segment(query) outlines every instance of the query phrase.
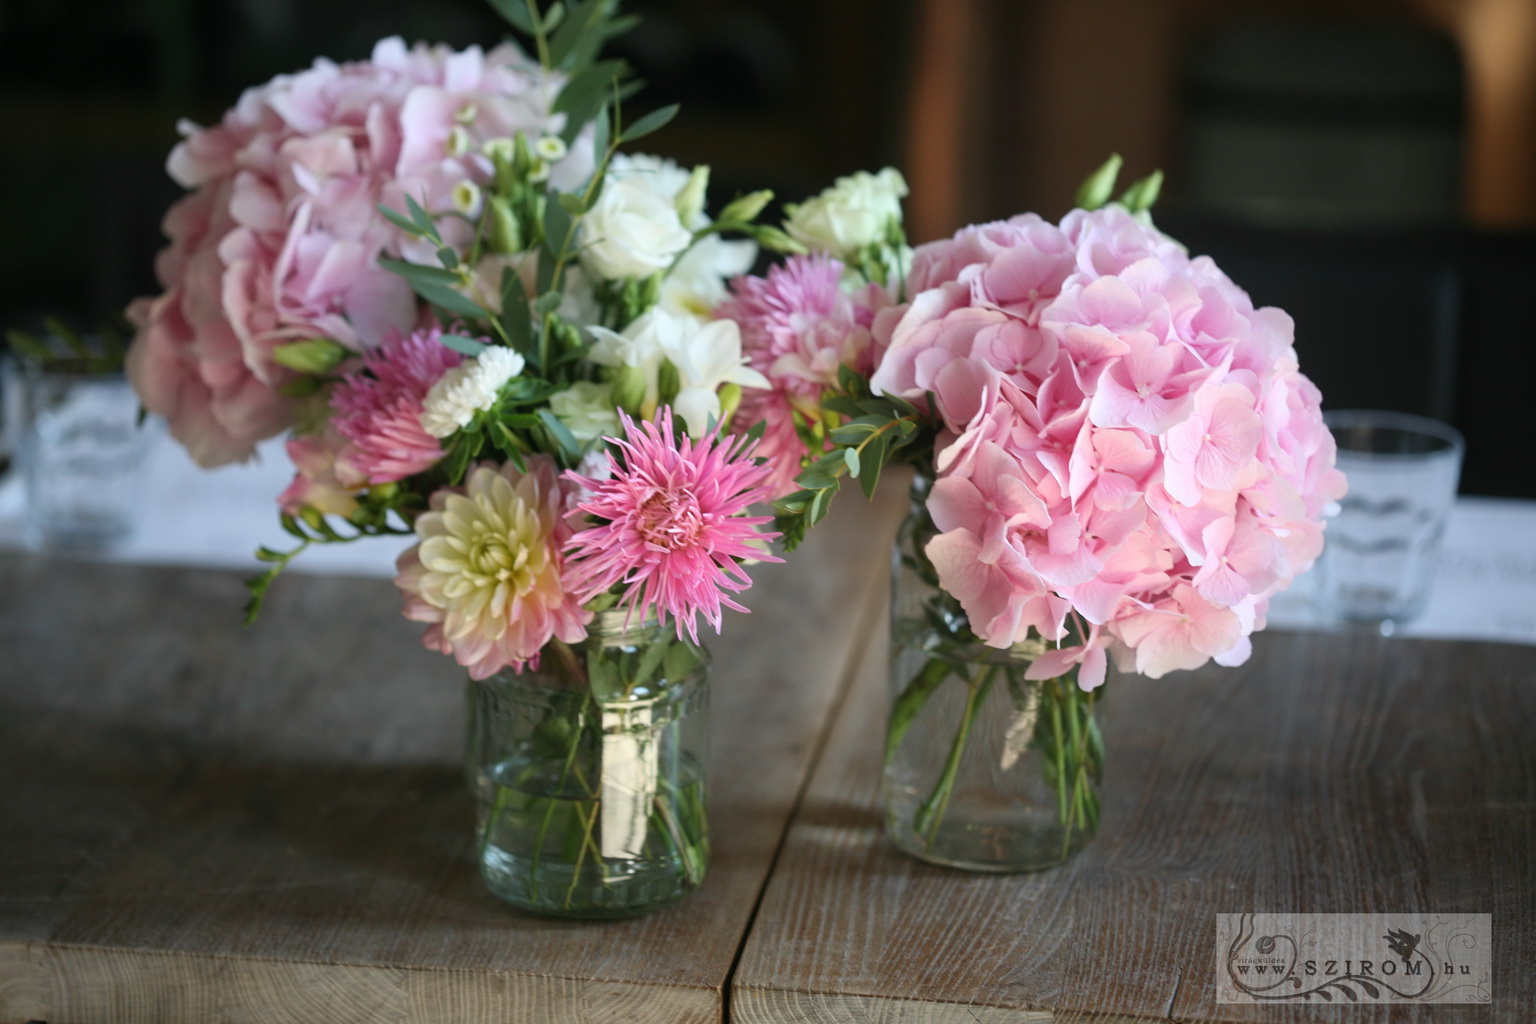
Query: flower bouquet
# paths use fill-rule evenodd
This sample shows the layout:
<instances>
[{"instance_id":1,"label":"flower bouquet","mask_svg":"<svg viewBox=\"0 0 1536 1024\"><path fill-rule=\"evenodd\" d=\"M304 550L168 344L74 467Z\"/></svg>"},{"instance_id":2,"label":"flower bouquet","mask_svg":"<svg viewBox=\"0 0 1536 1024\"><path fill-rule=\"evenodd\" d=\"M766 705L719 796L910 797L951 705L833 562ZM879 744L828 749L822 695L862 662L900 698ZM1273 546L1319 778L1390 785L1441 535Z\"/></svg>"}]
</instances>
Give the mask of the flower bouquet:
<instances>
[{"instance_id":1,"label":"flower bouquet","mask_svg":"<svg viewBox=\"0 0 1536 1024\"><path fill-rule=\"evenodd\" d=\"M916 467L913 512L899 539L892 627L894 700L885 747L886 828L899 846L925 859L982 870L1029 870L1058 864L1089 840L1096 826L1103 746L1092 712L1109 662L1153 678L1206 663L1241 664L1271 596L1308 568L1321 550L1324 513L1344 489L1315 388L1298 370L1289 316L1275 308L1257 309L1208 257L1193 258L1149 221L1161 177L1139 181L1111 204L1118 157L1085 182L1075 209L1056 225L1030 214L965 229L914 251L899 301L872 319L868 344L815 399L828 424L823 451L808 451L798 490L779 499L780 525L790 545L823 514L842 477L857 476L869 493L883 463L898 459Z\"/></svg>"},{"instance_id":2,"label":"flower bouquet","mask_svg":"<svg viewBox=\"0 0 1536 1024\"><path fill-rule=\"evenodd\" d=\"M129 308L138 333L127 367L142 400L204 466L251 457L257 441L284 431L296 474L278 502L293 548L257 552L271 568L249 583L253 619L274 579L306 547L383 535L415 535L397 565L406 618L425 624L424 644L454 658L470 675L468 776L479 803L481 870L492 891L526 908L573 917L637 914L679 898L701 882L709 854L703 791L707 655L697 640L699 618L720 630L723 608L739 609L751 561L771 561L769 517L748 512L771 495L777 435L760 442L759 407L794 400L802 378L821 380L837 368L812 351L786 355L783 369L760 347L743 350L742 298L728 300L727 280L750 269L759 247L803 254L807 247L781 228L757 222L772 194L741 195L711 218L706 207L709 169L619 150L665 125L675 106L626 122L621 105L633 90L622 62L599 59L602 43L626 27L614 0L538 3L496 4L530 42L535 59L509 44L484 52L381 41L366 62L317 64L246 92L216 127L186 126L168 169L191 192L168 212L158 274L166 292ZM867 337L878 286L852 312L836 272L831 289ZM817 213L811 203L789 225L802 235ZM864 253L872 276L887 247ZM845 232L858 226L827 222L812 229Z\"/></svg>"}]
</instances>

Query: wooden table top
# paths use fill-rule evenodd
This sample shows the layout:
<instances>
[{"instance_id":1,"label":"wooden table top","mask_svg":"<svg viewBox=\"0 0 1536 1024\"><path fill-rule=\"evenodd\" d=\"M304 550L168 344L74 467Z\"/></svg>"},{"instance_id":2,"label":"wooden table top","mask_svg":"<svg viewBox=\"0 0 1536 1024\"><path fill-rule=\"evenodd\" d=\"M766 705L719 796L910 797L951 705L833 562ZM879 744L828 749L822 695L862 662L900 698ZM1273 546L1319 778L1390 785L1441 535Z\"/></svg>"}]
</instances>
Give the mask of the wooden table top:
<instances>
[{"instance_id":1,"label":"wooden table top","mask_svg":"<svg viewBox=\"0 0 1536 1024\"><path fill-rule=\"evenodd\" d=\"M1215 1006L1214 914L1247 911L1456 911L1494 915L1494 1006L1351 1008L1349 1021L1526 1021L1535 1018L1536 846L1536 648L1277 633L1261 636L1249 666L1116 683L1105 710L1108 762L1102 830L1087 852L1066 868L1034 876L974 876L928 867L895 853L880 836L876 795L884 708L883 615L887 549L901 506L893 491L874 509L850 495L788 565L759 568L752 609L713 640L711 817L714 857L704 887L677 906L633 922L567 923L524 915L485 893L473 864L473 808L462 779L460 675L446 659L421 649L388 581L295 575L278 583L256 628L238 629L239 577L225 572L70 563L23 555L0 555L0 967L0 1024L243 1022L759 1021L1340 1020L1325 1009Z\"/></svg>"}]
</instances>

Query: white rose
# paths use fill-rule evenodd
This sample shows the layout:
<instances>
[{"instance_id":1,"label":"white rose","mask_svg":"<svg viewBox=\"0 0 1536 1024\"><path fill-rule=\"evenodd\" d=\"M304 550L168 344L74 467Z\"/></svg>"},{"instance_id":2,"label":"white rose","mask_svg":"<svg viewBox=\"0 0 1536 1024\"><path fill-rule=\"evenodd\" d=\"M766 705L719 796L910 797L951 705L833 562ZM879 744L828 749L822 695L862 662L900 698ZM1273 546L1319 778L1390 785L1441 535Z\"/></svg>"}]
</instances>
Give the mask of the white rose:
<instances>
[{"instance_id":1,"label":"white rose","mask_svg":"<svg viewBox=\"0 0 1536 1024\"><path fill-rule=\"evenodd\" d=\"M900 173L893 168L885 168L877 174L862 172L838 179L832 187L802 204L785 206L789 217L784 226L789 235L809 248L826 252L835 257L844 258L863 247L884 241L890 220L901 220L901 198L908 194L908 188Z\"/></svg>"},{"instance_id":2,"label":"white rose","mask_svg":"<svg viewBox=\"0 0 1536 1024\"><path fill-rule=\"evenodd\" d=\"M608 181L623 181L640 182L647 188L674 203L690 180L690 172L682 168L673 160L649 154L621 154L614 155L610 162L607 177ZM689 227L699 226L690 223Z\"/></svg>"},{"instance_id":3,"label":"white rose","mask_svg":"<svg viewBox=\"0 0 1536 1024\"><path fill-rule=\"evenodd\" d=\"M549 397L550 410L570 431L577 440L587 443L599 437L622 437L620 421L612 399L612 386L606 383L576 382L572 386Z\"/></svg>"},{"instance_id":4,"label":"white rose","mask_svg":"<svg viewBox=\"0 0 1536 1024\"><path fill-rule=\"evenodd\" d=\"M676 207L676 198L689 181L689 174L671 161L641 154L614 157L597 204L582 217L583 262L594 274L605 279L642 278L667 268L692 240L692 231L683 224Z\"/></svg>"}]
</instances>

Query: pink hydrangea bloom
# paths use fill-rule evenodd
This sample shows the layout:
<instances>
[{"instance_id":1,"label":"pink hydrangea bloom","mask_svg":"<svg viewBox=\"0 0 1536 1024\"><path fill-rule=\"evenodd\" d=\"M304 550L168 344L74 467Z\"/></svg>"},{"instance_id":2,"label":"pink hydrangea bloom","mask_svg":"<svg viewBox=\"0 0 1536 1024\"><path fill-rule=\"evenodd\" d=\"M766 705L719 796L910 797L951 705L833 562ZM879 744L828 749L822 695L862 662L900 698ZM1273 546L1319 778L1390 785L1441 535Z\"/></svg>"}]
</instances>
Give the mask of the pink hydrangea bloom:
<instances>
[{"instance_id":1,"label":"pink hydrangea bloom","mask_svg":"<svg viewBox=\"0 0 1536 1024\"><path fill-rule=\"evenodd\" d=\"M677 632L697 639L696 617L700 615L720 631L723 607L747 611L728 595L742 592L752 584L739 560L781 561L765 551L765 543L779 535L757 530L773 517L742 515L751 504L766 500L767 466L754 462L750 445L738 436L723 443L714 433L697 442L675 435L670 408L663 406L657 421L637 423L624 416L625 438L616 442L623 454L608 456L611 472L605 479L567 472L567 479L590 494L577 507L605 522L574 535L567 550L571 562L566 582L585 602L619 584L626 588L619 604L642 617L655 613L675 621Z\"/></svg>"},{"instance_id":2,"label":"pink hydrangea bloom","mask_svg":"<svg viewBox=\"0 0 1536 1024\"><path fill-rule=\"evenodd\" d=\"M871 326L878 312L891 304L887 292L871 284L850 293L842 288L843 263L824 254L796 255L769 269L766 278L743 276L731 281L731 295L715 309L714 317L734 320L740 326L743 352L750 366L765 375L773 385L769 391L747 390L734 423L743 432L759 421L766 421L766 430L756 453L773 467L767 490L773 499L798 489L794 482L806 449L795 427L795 415L813 421L820 415L819 395L837 382L839 366L847 366L866 376L874 367Z\"/></svg>"},{"instance_id":3,"label":"pink hydrangea bloom","mask_svg":"<svg viewBox=\"0 0 1536 1024\"><path fill-rule=\"evenodd\" d=\"M928 508L940 532L926 547L942 585L962 603L979 638L1005 648L1033 634L1061 640L1068 614L1076 617L1083 644L1047 655L1040 672L1081 666L1079 682L1089 689L1102 680L1106 653L1150 677L1216 660L1231 665L1245 658L1271 596L1308 568L1321 549L1323 513L1344 490L1315 389L1298 371L1289 316L1259 308L1206 258L1190 259L1180 246L1116 206L1092 212L1073 211L1056 227L1031 216L970 228L917 250L909 280L910 302L873 322L874 347L883 354L870 381L875 390L920 402L933 393L939 430Z\"/></svg>"},{"instance_id":4,"label":"pink hydrangea bloom","mask_svg":"<svg viewBox=\"0 0 1536 1024\"><path fill-rule=\"evenodd\" d=\"M351 443L349 460L370 484L390 483L423 472L444 457L440 441L422 428L423 397L447 370L462 363L462 355L442 344L440 329L433 327L407 335L395 334L363 356L363 371L346 375L330 396L334 428Z\"/></svg>"},{"instance_id":5,"label":"pink hydrangea bloom","mask_svg":"<svg viewBox=\"0 0 1536 1024\"><path fill-rule=\"evenodd\" d=\"M320 336L361 352L376 345L391 331L409 332L420 320L417 302L403 279L377 265L381 255L437 265L435 253L423 241L406 239L377 210L379 204L402 210L408 194L434 214L456 212L489 180L492 166L481 145L489 139L558 131L564 118L548 109L560 84L509 45L490 50L407 47L397 38L379 42L368 61L340 64L320 59L309 69L248 90L216 127L180 126L186 137L169 157L168 170L191 193L169 211L164 226L171 243L156 264L164 295L129 308L140 337L129 371L148 410L169 419L172 431L204 466L248 458L256 441L288 426L290 405L272 390L292 375L272 361L272 350L285 343ZM554 180L570 185L591 173L591 139L584 139L553 171ZM467 243L473 227L462 219L444 218L441 225L450 244Z\"/></svg>"},{"instance_id":6,"label":"pink hydrangea bloom","mask_svg":"<svg viewBox=\"0 0 1536 1024\"><path fill-rule=\"evenodd\" d=\"M526 474L509 465L474 467L462 488L444 488L432 494L430 510L418 517L414 526L420 542L398 557L396 584L405 595L404 617L429 624L423 638L424 646L453 656L476 679L484 679L506 667L518 672L537 661L541 650L552 638L571 643L582 640L592 616L572 593L562 552L573 534L568 519L574 499L550 455L528 455Z\"/></svg>"}]
</instances>

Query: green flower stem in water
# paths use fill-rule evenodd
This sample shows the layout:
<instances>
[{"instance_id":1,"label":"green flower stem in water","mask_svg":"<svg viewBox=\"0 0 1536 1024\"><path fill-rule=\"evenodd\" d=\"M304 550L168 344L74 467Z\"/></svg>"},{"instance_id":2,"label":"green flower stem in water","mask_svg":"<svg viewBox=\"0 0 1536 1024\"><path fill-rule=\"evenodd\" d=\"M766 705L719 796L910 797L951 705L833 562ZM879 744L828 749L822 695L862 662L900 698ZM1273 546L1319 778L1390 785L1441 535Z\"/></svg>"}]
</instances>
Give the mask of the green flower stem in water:
<instances>
[{"instance_id":1,"label":"green flower stem in water","mask_svg":"<svg viewBox=\"0 0 1536 1024\"><path fill-rule=\"evenodd\" d=\"M915 830L927 836L928 842L932 843L950 799L971 728L990 689L995 666L987 665L969 685L969 692L963 716L945 763L942 773L933 791L918 809L914 823Z\"/></svg>"},{"instance_id":2,"label":"green flower stem in water","mask_svg":"<svg viewBox=\"0 0 1536 1024\"><path fill-rule=\"evenodd\" d=\"M1041 755L1041 769L1056 793L1058 820L1064 828L1061 858L1067 858L1076 833L1097 828L1100 801L1094 784L1103 767L1103 741L1093 714L1097 693L1082 691L1071 674L1033 684L1022 679L1023 666L984 665L973 678L965 678L957 662L941 656L930 658L904 688L893 709L886 738L886 759L893 757L914 720L945 681L952 678L964 680L969 690L956 732L933 790L916 810L912 828L930 845L934 843L952 796L972 729L989 693L997 673L1001 668L1016 708L1024 709L1028 704L1028 687L1038 685L1041 705L1035 718L1032 742Z\"/></svg>"}]
</instances>

